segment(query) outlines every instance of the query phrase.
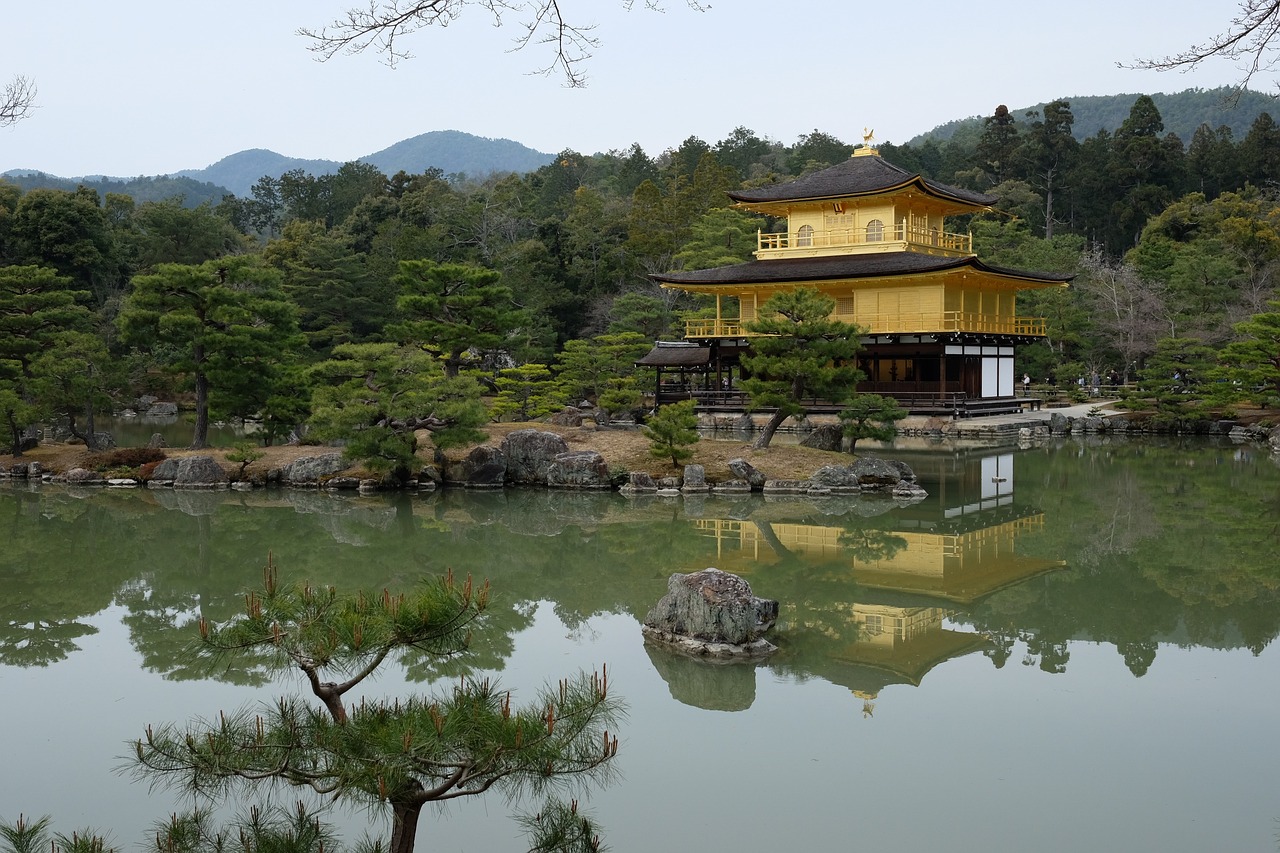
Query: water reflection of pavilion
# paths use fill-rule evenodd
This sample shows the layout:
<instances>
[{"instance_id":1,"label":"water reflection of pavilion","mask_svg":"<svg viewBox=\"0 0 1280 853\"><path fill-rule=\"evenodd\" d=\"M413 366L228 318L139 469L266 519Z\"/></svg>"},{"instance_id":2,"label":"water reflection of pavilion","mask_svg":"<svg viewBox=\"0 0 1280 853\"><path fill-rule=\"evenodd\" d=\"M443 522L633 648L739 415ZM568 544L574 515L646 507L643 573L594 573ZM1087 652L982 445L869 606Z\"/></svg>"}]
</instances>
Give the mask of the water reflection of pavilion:
<instances>
[{"instance_id":1,"label":"water reflection of pavilion","mask_svg":"<svg viewBox=\"0 0 1280 853\"><path fill-rule=\"evenodd\" d=\"M1018 540L1043 528L1044 512L1015 500L1014 453L994 452L963 457L934 454L908 460L931 496L926 501L867 518L851 513L834 519L809 517L801 521L698 519L696 528L715 540L719 567L751 577L757 586L798 563L829 580L852 580L846 600L782 601L799 644L796 658L786 665L844 686L868 700L889 684L918 684L929 671L945 661L993 647L986 635L956 628L949 618L991 594L1062 567L1065 563L1019 553Z\"/></svg>"}]
</instances>

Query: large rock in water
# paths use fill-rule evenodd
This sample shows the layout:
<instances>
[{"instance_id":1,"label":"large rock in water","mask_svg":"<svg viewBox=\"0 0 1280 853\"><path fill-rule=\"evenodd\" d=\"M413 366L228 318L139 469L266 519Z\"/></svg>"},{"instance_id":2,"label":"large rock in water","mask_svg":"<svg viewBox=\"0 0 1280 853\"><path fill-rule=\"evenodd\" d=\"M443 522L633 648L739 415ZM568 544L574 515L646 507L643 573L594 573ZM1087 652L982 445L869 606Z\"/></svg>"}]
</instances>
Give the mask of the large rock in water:
<instances>
[{"instance_id":1,"label":"large rock in water","mask_svg":"<svg viewBox=\"0 0 1280 853\"><path fill-rule=\"evenodd\" d=\"M580 489L611 489L612 482L607 463L602 455L595 451L573 451L559 454L554 458L547 472L546 485L553 488Z\"/></svg>"},{"instance_id":2,"label":"large rock in water","mask_svg":"<svg viewBox=\"0 0 1280 853\"><path fill-rule=\"evenodd\" d=\"M501 488L506 480L507 470L507 461L505 455L499 448L488 445L474 447L463 459L445 459L442 469L442 475L445 483L452 485L462 485L468 488Z\"/></svg>"},{"instance_id":3,"label":"large rock in water","mask_svg":"<svg viewBox=\"0 0 1280 853\"><path fill-rule=\"evenodd\" d=\"M299 457L283 467L280 479L291 486L314 485L333 476L350 467L351 463L340 453L331 453L318 456Z\"/></svg>"},{"instance_id":4,"label":"large rock in water","mask_svg":"<svg viewBox=\"0 0 1280 853\"><path fill-rule=\"evenodd\" d=\"M762 637L774 624L778 613L778 602L753 596L749 583L738 576L711 567L695 573L672 575L668 582L668 590L646 617L642 626L642 632L646 640L697 656L725 659L738 658L748 659L768 655L777 648Z\"/></svg>"},{"instance_id":5,"label":"large rock in water","mask_svg":"<svg viewBox=\"0 0 1280 853\"><path fill-rule=\"evenodd\" d=\"M549 469L558 455L569 452L568 444L561 435L551 432L533 429L522 429L509 434L502 440L501 449L506 459L506 478L508 482L521 485L546 485Z\"/></svg>"},{"instance_id":6,"label":"large rock in water","mask_svg":"<svg viewBox=\"0 0 1280 853\"><path fill-rule=\"evenodd\" d=\"M767 479L765 475L757 470L747 460L736 458L728 461L727 466L736 479L747 481L752 489L757 491L762 490Z\"/></svg>"},{"instance_id":7,"label":"large rock in water","mask_svg":"<svg viewBox=\"0 0 1280 853\"><path fill-rule=\"evenodd\" d=\"M874 457L861 457L849 466L850 470L859 483L862 491L892 491L902 482L914 483L917 477L909 466L899 460L887 460Z\"/></svg>"},{"instance_id":8,"label":"large rock in water","mask_svg":"<svg viewBox=\"0 0 1280 853\"><path fill-rule=\"evenodd\" d=\"M800 446L821 450L837 452L841 451L844 440L843 427L837 424L821 424L814 428L812 432L800 442Z\"/></svg>"},{"instance_id":9,"label":"large rock in water","mask_svg":"<svg viewBox=\"0 0 1280 853\"><path fill-rule=\"evenodd\" d=\"M173 480L173 488L192 489L211 489L226 488L228 484L228 477L217 461L212 456L201 455L183 457L178 460L178 467Z\"/></svg>"}]
</instances>

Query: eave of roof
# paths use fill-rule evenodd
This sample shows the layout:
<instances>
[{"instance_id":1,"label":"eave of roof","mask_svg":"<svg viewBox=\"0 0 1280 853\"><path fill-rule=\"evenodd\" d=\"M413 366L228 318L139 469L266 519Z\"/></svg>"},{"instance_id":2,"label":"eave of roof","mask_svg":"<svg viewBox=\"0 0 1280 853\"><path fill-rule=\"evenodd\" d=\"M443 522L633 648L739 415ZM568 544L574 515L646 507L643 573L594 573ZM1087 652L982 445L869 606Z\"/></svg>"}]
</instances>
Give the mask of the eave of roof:
<instances>
[{"instance_id":1,"label":"eave of roof","mask_svg":"<svg viewBox=\"0 0 1280 853\"><path fill-rule=\"evenodd\" d=\"M684 345L675 345L665 342L655 344L650 352L635 362L635 365L653 367L696 367L710 364L710 348L704 346Z\"/></svg>"},{"instance_id":2,"label":"eave of roof","mask_svg":"<svg viewBox=\"0 0 1280 853\"><path fill-rule=\"evenodd\" d=\"M888 277L932 273L967 267L986 273L1042 284L1065 284L1073 279L1074 275L1021 271L985 264L975 256L955 257L931 255L907 251L818 257L814 258L755 260L739 264L698 271L681 271L649 275L650 279L658 283L682 286L748 285L799 282L818 282L826 280Z\"/></svg>"},{"instance_id":3,"label":"eave of roof","mask_svg":"<svg viewBox=\"0 0 1280 853\"><path fill-rule=\"evenodd\" d=\"M827 169L790 181L751 189L728 192L729 198L743 204L764 204L784 202L817 201L868 195L877 195L900 190L914 184L922 191L946 200L975 207L988 207L998 201L998 197L979 193L931 180L887 162L876 154L851 158Z\"/></svg>"}]
</instances>

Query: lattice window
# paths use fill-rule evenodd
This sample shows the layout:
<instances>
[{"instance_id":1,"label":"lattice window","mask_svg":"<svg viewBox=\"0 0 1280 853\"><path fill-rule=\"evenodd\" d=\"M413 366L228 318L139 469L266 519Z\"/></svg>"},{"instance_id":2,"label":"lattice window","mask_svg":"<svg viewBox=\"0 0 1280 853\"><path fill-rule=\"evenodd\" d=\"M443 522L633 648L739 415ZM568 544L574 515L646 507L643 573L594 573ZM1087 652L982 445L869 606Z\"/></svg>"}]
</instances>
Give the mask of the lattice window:
<instances>
[{"instance_id":1,"label":"lattice window","mask_svg":"<svg viewBox=\"0 0 1280 853\"><path fill-rule=\"evenodd\" d=\"M884 240L884 224L882 220L874 219L869 221L866 227L866 238L868 242L879 242Z\"/></svg>"},{"instance_id":2,"label":"lattice window","mask_svg":"<svg viewBox=\"0 0 1280 853\"><path fill-rule=\"evenodd\" d=\"M797 236L797 247L809 247L813 245L813 238L814 230L811 225L803 225L798 229Z\"/></svg>"}]
</instances>

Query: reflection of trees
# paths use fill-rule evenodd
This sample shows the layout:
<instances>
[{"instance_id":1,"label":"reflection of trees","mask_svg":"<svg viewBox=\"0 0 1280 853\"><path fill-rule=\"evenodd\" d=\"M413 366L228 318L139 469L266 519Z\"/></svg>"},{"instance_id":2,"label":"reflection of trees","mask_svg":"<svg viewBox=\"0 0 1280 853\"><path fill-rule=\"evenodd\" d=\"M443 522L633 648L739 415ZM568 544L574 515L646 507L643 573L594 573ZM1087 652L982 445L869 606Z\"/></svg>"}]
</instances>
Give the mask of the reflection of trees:
<instances>
[{"instance_id":1,"label":"reflection of trees","mask_svg":"<svg viewBox=\"0 0 1280 853\"><path fill-rule=\"evenodd\" d=\"M1275 520L1277 477L1272 464L1244 449L1155 441L1074 448L1073 459L1061 453L1019 455L1019 493L1045 508L1045 529L1020 541L1021 549L1064 559L1076 570L1049 576L998 593L975 606L969 615L973 625L1006 642L1015 637L1027 645L1028 662L1052 672L1065 668L1065 643L1071 638L1113 643L1132 673L1141 677L1153 664L1159 642L1191 643L1213 647L1245 646L1258 653L1280 633L1280 566L1259 556L1276 553L1280 535Z\"/></svg>"},{"instance_id":2,"label":"reflection of trees","mask_svg":"<svg viewBox=\"0 0 1280 853\"><path fill-rule=\"evenodd\" d=\"M70 655L90 629L85 619L117 600L145 666L179 679L206 675L183 664L196 619L223 620L240 610L242 591L259 583L266 555L273 552L285 578L346 587L406 589L447 569L493 582L494 598L469 665L499 671L542 600L572 629L599 614L624 613L640 620L665 590L667 576L713 565L747 576L757 594L781 602L778 665L807 677L858 637L852 608L869 600L852 575L860 562L890 562L907 546L900 529L926 530L929 504L872 514L856 500L705 499L697 513L682 501L546 491L465 492L365 497L299 491L223 492L194 502L165 494L165 509L152 491L89 491L47 487L39 491L0 490L0 535L5 535L5 596L0 601L0 663L47 664ZM1066 667L1069 642L1084 639L1113 644L1136 675L1152 666L1160 642L1263 649L1280 633L1280 568L1266 557L1279 551L1277 472L1267 457L1229 447L1204 450L1172 442L1144 441L1017 453L1016 504L992 510L990 518L1005 523L1028 504L1043 509L1043 525L1018 535L1017 554L1067 562L1071 570L1035 577L981 598L953 617L992 639L986 653L997 666L1016 656L1051 671ZM760 534L752 547L734 550L698 527L716 519L736 519ZM822 553L790 550L785 525L832 530ZM458 675L459 661L409 661L410 678L427 680ZM984 523L981 515L962 518L966 531ZM918 596L903 606L938 606Z\"/></svg>"},{"instance_id":3,"label":"reflection of trees","mask_svg":"<svg viewBox=\"0 0 1280 853\"><path fill-rule=\"evenodd\" d=\"M860 527L843 531L839 539L841 545L848 549L851 559L856 562L868 562L890 560L908 544L906 539L889 531L864 527Z\"/></svg>"},{"instance_id":4,"label":"reflection of trees","mask_svg":"<svg viewBox=\"0 0 1280 853\"><path fill-rule=\"evenodd\" d=\"M19 666L48 666L79 650L78 640L97 631L83 620L107 607L118 584L126 575L111 555L127 543L111 520L110 501L78 499L64 490L0 490L0 538L4 543L0 572L5 592L0 598L0 664Z\"/></svg>"}]
</instances>

